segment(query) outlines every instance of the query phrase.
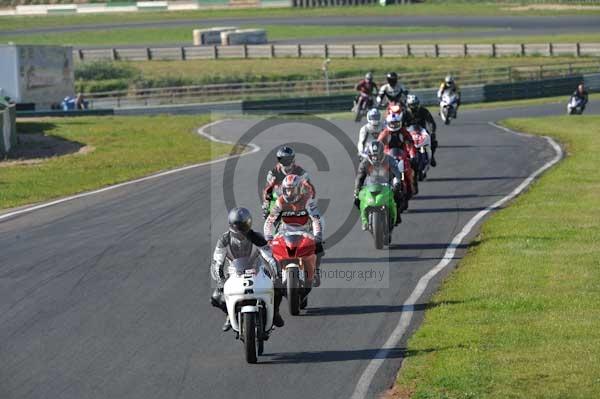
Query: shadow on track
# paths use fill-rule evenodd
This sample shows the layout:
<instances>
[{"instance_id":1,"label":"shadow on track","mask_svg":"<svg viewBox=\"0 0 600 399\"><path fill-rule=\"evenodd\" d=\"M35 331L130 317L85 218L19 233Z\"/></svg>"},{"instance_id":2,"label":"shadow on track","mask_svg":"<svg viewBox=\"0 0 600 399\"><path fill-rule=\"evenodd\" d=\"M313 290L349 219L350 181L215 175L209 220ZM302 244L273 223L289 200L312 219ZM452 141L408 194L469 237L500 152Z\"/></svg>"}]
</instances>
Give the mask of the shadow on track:
<instances>
[{"instance_id":1,"label":"shadow on track","mask_svg":"<svg viewBox=\"0 0 600 399\"><path fill-rule=\"evenodd\" d=\"M261 360L260 364L308 363L319 363L361 360L383 359L402 358L414 357L419 355L451 349L451 347L429 348L412 350L408 350L404 347L392 349L384 355L380 353L380 349L344 350L333 351L293 352L266 354L268 356L272 356L272 360Z\"/></svg>"},{"instance_id":2,"label":"shadow on track","mask_svg":"<svg viewBox=\"0 0 600 399\"><path fill-rule=\"evenodd\" d=\"M442 213L463 212L476 212L481 211L487 209L487 207L467 207L463 208L459 207L455 207L451 208L429 208L413 209L409 209L406 213L410 214L429 213ZM497 207L491 209L496 210L501 209L498 207Z\"/></svg>"},{"instance_id":3,"label":"shadow on track","mask_svg":"<svg viewBox=\"0 0 600 399\"><path fill-rule=\"evenodd\" d=\"M336 316L381 313L394 313L408 311L423 311L441 306L460 304L465 303L462 301L443 301L441 302L434 302L419 304L413 306L397 305L373 305L343 306L321 307L307 308L306 311L305 316Z\"/></svg>"},{"instance_id":4,"label":"shadow on track","mask_svg":"<svg viewBox=\"0 0 600 399\"><path fill-rule=\"evenodd\" d=\"M458 199L477 198L498 197L502 197L507 194L488 195L470 194L457 194L455 195L419 195L415 196L412 200L418 201L429 200L439 200Z\"/></svg>"},{"instance_id":5,"label":"shadow on track","mask_svg":"<svg viewBox=\"0 0 600 399\"><path fill-rule=\"evenodd\" d=\"M447 182L458 181L477 181L500 180L505 180L524 179L528 176L489 176L487 177L456 177L434 178L428 178L427 181L432 182L444 182L449 181Z\"/></svg>"},{"instance_id":6,"label":"shadow on track","mask_svg":"<svg viewBox=\"0 0 600 399\"><path fill-rule=\"evenodd\" d=\"M390 250L423 250L442 249L446 249L451 243L425 243L413 244L404 244L391 244L389 247ZM482 242L479 240L474 240L473 242L460 244L456 247L459 249L463 249L470 248L478 246ZM422 257L418 259L423 259Z\"/></svg>"},{"instance_id":7,"label":"shadow on track","mask_svg":"<svg viewBox=\"0 0 600 399\"><path fill-rule=\"evenodd\" d=\"M377 263L400 262L415 262L433 260L438 260L441 258L433 257L425 257L403 256L391 256L385 257L386 256L378 258L360 257L335 257L331 258L325 257L321 260L323 264L337 264L360 263Z\"/></svg>"}]
</instances>

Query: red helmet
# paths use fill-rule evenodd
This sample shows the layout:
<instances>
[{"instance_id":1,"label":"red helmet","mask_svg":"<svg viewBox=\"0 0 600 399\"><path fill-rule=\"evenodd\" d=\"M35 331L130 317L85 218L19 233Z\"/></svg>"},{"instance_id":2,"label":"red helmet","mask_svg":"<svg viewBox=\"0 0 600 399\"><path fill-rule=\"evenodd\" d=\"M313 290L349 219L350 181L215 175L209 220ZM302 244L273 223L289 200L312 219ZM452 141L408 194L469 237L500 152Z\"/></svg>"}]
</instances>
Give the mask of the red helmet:
<instances>
[{"instance_id":1,"label":"red helmet","mask_svg":"<svg viewBox=\"0 0 600 399\"><path fill-rule=\"evenodd\" d=\"M291 203L297 201L300 196L301 186L302 182L302 178L297 175L290 174L285 177L283 181L281 186L281 190L283 198L286 202Z\"/></svg>"}]
</instances>

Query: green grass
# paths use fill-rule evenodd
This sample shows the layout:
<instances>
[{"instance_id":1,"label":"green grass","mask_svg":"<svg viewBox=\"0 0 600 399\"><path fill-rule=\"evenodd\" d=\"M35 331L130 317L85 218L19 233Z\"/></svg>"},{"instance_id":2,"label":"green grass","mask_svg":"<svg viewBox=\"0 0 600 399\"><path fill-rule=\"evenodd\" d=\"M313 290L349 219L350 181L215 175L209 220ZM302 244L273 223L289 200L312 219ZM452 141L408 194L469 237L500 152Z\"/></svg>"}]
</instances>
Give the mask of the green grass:
<instances>
[{"instance_id":1,"label":"green grass","mask_svg":"<svg viewBox=\"0 0 600 399\"><path fill-rule=\"evenodd\" d=\"M472 44L519 44L523 43L525 44L561 43L574 43L578 42L585 43L600 43L600 33L583 33L579 34L540 35L520 36L506 36L508 35L489 37L478 37L475 33L472 37L458 38L436 39L435 40L427 39L393 40L393 43L429 44L459 44L463 43Z\"/></svg>"},{"instance_id":2,"label":"green grass","mask_svg":"<svg viewBox=\"0 0 600 399\"><path fill-rule=\"evenodd\" d=\"M530 191L520 197L506 209L499 211L485 223L477 246L470 251L432 299L438 306L427 311L423 325L409 341L407 355L395 388L397 398L597 398L600 391L600 237L600 116L585 115L580 117L561 117L513 119L504 122L509 128L555 137L565 145L569 156L535 183Z\"/></svg>"},{"instance_id":3,"label":"green grass","mask_svg":"<svg viewBox=\"0 0 600 399\"><path fill-rule=\"evenodd\" d=\"M461 2L460 3L447 1L441 4L415 4L408 6L389 6L385 7L375 6L345 7L337 7L306 9L282 8L256 9L204 10L192 11L154 12L110 14L96 14L37 16L0 17L0 30L4 31L24 29L78 25L121 23L134 22L148 22L170 20L202 20L218 18L284 17L315 16L357 16L367 15L371 16L388 15L450 15L454 16L535 15L547 15L551 16L599 14L600 10L548 10L514 11L505 5L491 2L477 4Z\"/></svg>"},{"instance_id":4,"label":"green grass","mask_svg":"<svg viewBox=\"0 0 600 399\"><path fill-rule=\"evenodd\" d=\"M70 32L0 36L2 42L13 42L19 44L93 46L105 45L109 46L130 45L147 45L192 43L192 27L166 27L162 28L140 28L104 29L81 32ZM358 26L295 26L267 25L259 27L266 29L269 40L279 40L301 38L342 37L350 35L355 36L374 36L381 35L431 33L445 33L475 31L479 32L494 30L486 27L472 29L441 26L435 27L402 26L398 27ZM259 26L242 25L241 28L254 28ZM195 26L194 29L205 28L209 26Z\"/></svg>"},{"instance_id":5,"label":"green grass","mask_svg":"<svg viewBox=\"0 0 600 399\"><path fill-rule=\"evenodd\" d=\"M230 150L230 146L211 143L196 134L196 129L210 120L207 116L154 116L150 117L98 117L19 119L17 125L19 133L39 133L90 146L96 148L88 154L75 154L50 158L38 164L4 166L0 168L0 209L8 208L46 200L106 186L150 174L158 171L209 160L224 154Z\"/></svg>"}]
</instances>

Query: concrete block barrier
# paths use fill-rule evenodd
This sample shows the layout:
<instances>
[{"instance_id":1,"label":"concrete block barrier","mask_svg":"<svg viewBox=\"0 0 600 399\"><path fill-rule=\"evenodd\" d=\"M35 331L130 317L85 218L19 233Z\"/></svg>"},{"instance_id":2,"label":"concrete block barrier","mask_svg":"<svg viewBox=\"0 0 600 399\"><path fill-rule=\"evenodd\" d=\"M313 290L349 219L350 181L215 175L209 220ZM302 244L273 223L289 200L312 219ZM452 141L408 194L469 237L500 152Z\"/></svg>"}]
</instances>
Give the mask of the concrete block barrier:
<instances>
[{"instance_id":1,"label":"concrete block barrier","mask_svg":"<svg viewBox=\"0 0 600 399\"><path fill-rule=\"evenodd\" d=\"M227 31L221 33L221 44L224 46L230 45L257 44L267 44L267 35L266 30L262 29L241 29L243 30Z\"/></svg>"},{"instance_id":2,"label":"concrete block barrier","mask_svg":"<svg viewBox=\"0 0 600 399\"><path fill-rule=\"evenodd\" d=\"M237 27L215 27L207 29L193 29L193 43L195 46L206 45L217 45L222 43L221 35L224 32L236 31Z\"/></svg>"}]
</instances>

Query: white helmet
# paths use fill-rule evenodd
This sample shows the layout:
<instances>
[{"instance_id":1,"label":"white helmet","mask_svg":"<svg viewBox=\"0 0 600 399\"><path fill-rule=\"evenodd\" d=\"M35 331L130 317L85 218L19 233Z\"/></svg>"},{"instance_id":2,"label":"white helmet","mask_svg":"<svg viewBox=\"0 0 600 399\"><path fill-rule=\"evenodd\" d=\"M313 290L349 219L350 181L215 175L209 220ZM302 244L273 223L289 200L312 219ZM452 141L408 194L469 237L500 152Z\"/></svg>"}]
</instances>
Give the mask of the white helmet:
<instances>
[{"instance_id":1,"label":"white helmet","mask_svg":"<svg viewBox=\"0 0 600 399\"><path fill-rule=\"evenodd\" d=\"M446 84L450 84L454 83L454 77L453 79L452 75L447 75L445 78L445 82Z\"/></svg>"},{"instance_id":2,"label":"white helmet","mask_svg":"<svg viewBox=\"0 0 600 399\"><path fill-rule=\"evenodd\" d=\"M292 203L297 201L300 196L301 190L302 181L300 176L291 174L285 177L282 183L281 187L282 195L284 199L287 203Z\"/></svg>"},{"instance_id":3,"label":"white helmet","mask_svg":"<svg viewBox=\"0 0 600 399\"><path fill-rule=\"evenodd\" d=\"M369 110L367 114L367 121L370 126L374 128L378 128L380 124L381 115L379 110L376 108L372 108L374 109Z\"/></svg>"},{"instance_id":4,"label":"white helmet","mask_svg":"<svg viewBox=\"0 0 600 399\"><path fill-rule=\"evenodd\" d=\"M391 113L387 116L386 121L386 123L389 130L395 132L401 129L402 125L402 113L399 114L395 113Z\"/></svg>"}]
</instances>

